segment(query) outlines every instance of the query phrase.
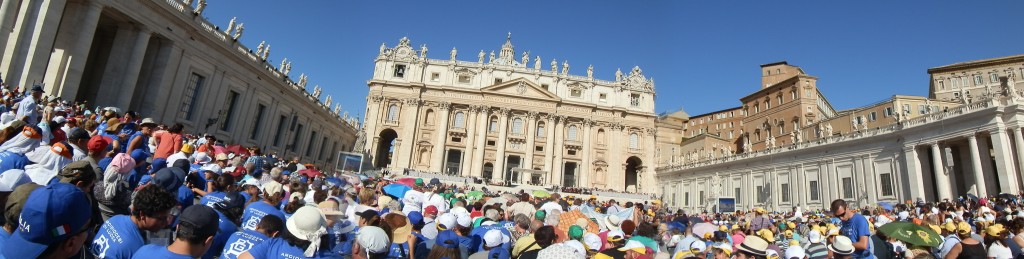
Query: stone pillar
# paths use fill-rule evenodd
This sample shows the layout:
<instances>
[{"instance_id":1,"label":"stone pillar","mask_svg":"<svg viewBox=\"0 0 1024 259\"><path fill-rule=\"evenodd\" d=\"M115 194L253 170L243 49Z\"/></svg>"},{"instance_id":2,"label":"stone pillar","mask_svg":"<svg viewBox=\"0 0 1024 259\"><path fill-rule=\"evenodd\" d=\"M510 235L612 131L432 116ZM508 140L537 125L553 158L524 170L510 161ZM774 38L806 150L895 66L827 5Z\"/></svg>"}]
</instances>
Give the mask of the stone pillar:
<instances>
[{"instance_id":1,"label":"stone pillar","mask_svg":"<svg viewBox=\"0 0 1024 259\"><path fill-rule=\"evenodd\" d=\"M506 165L505 150L508 140L507 136L508 134L508 124L510 112L509 108L499 108L498 113L499 116L498 120L499 124L498 126L499 133L496 141L497 147L495 155L495 160L493 172L491 177L503 179L503 182L507 182L510 176L506 172Z\"/></svg>"},{"instance_id":2,"label":"stone pillar","mask_svg":"<svg viewBox=\"0 0 1024 259\"><path fill-rule=\"evenodd\" d=\"M416 133L419 109L422 103L420 99L416 98L409 98L404 100L399 117L401 132L399 138L403 146L395 147L396 152L393 155L392 165L396 169L411 168L416 145Z\"/></svg>"},{"instance_id":3,"label":"stone pillar","mask_svg":"<svg viewBox=\"0 0 1024 259\"><path fill-rule=\"evenodd\" d=\"M57 92L51 94L59 96L66 100L75 100L80 86L89 52L90 52L98 23L102 9L102 6L96 1L88 1L85 5L84 15L82 20L76 21L79 25L78 32L78 37L75 42L70 54L70 61L62 85ZM0 42L4 42L1 38Z\"/></svg>"},{"instance_id":4,"label":"stone pillar","mask_svg":"<svg viewBox=\"0 0 1024 259\"><path fill-rule=\"evenodd\" d=\"M537 122L538 112L531 111L527 113L527 118L524 122L524 134L526 134L525 155L523 159L523 167L529 169L534 169L533 161L536 143L535 142Z\"/></svg>"},{"instance_id":5,"label":"stone pillar","mask_svg":"<svg viewBox=\"0 0 1024 259\"><path fill-rule=\"evenodd\" d=\"M994 154L997 174L1000 178L998 179L1000 191L1004 193L1017 193L1019 190L1017 183L1018 183L1017 172L1013 164L1012 152L1009 146L1008 136L1005 133L1005 128L1000 127L996 130L989 133L992 141L992 147Z\"/></svg>"},{"instance_id":6,"label":"stone pillar","mask_svg":"<svg viewBox=\"0 0 1024 259\"><path fill-rule=\"evenodd\" d=\"M469 176L475 161L472 161L475 148L476 126L477 120L478 106L473 105L469 107L466 113L467 123L464 128L466 135L463 141L466 150L463 150L462 161L460 173L461 176Z\"/></svg>"},{"instance_id":7,"label":"stone pillar","mask_svg":"<svg viewBox=\"0 0 1024 259\"><path fill-rule=\"evenodd\" d=\"M121 87L120 86L121 91L116 104L117 107L129 107L130 103L138 84L138 79L151 35L151 31L142 26L138 31L129 57Z\"/></svg>"},{"instance_id":8,"label":"stone pillar","mask_svg":"<svg viewBox=\"0 0 1024 259\"><path fill-rule=\"evenodd\" d=\"M28 52L28 45L33 35L31 34L33 31L30 26L35 21L42 1L37 1L22 0L20 7L15 10L16 14L10 24L11 29L3 28L3 33L9 33L8 40L4 42L6 45L0 63L0 70L3 74L6 83L13 86L16 85L22 89L28 89L24 86L18 85L21 77L21 72L24 67L24 60ZM18 0L3 1L5 6L9 2L16 4Z\"/></svg>"},{"instance_id":9,"label":"stone pillar","mask_svg":"<svg viewBox=\"0 0 1024 259\"><path fill-rule=\"evenodd\" d=\"M909 198L914 199L918 198L927 199L927 194L926 196L923 180L923 175L920 163L917 156L917 152L914 146L904 147L904 154L903 161L907 171L907 180L910 186L909 190L910 194Z\"/></svg>"},{"instance_id":10,"label":"stone pillar","mask_svg":"<svg viewBox=\"0 0 1024 259\"><path fill-rule=\"evenodd\" d=\"M367 96L367 107L369 107L367 114L365 115L363 127L367 144L364 145L362 151L373 156L375 160L377 144L370 140L379 136L377 126L382 124L382 120L379 116L382 110L380 109L381 103L384 98L381 96ZM273 110L277 110L279 108L274 108Z\"/></svg>"},{"instance_id":11,"label":"stone pillar","mask_svg":"<svg viewBox=\"0 0 1024 259\"><path fill-rule=\"evenodd\" d=\"M489 113L490 107L484 106L479 108L477 119L476 132L473 157L472 159L475 164L471 167L470 176L480 177L482 174L482 168L484 156L489 120Z\"/></svg>"},{"instance_id":12,"label":"stone pillar","mask_svg":"<svg viewBox=\"0 0 1024 259\"><path fill-rule=\"evenodd\" d=\"M592 129L594 121L586 119L583 124L583 136L582 151L582 160L578 172L578 186L586 188L592 187L592 185L590 177L593 172L591 168L592 164L591 158L591 154L593 151L592 136Z\"/></svg>"},{"instance_id":13,"label":"stone pillar","mask_svg":"<svg viewBox=\"0 0 1024 259\"><path fill-rule=\"evenodd\" d=\"M975 135L968 136L969 147L971 156L971 162L972 170L974 174L975 185L976 189L976 195L979 197L987 197L987 191L985 185L984 173L982 169L981 158L980 160L979 144Z\"/></svg>"},{"instance_id":14,"label":"stone pillar","mask_svg":"<svg viewBox=\"0 0 1024 259\"><path fill-rule=\"evenodd\" d=\"M19 9L18 7L20 2L28 2L24 0L7 0L0 3L0 50L6 49L7 43L14 30L15 18Z\"/></svg>"},{"instance_id":15,"label":"stone pillar","mask_svg":"<svg viewBox=\"0 0 1024 259\"><path fill-rule=\"evenodd\" d=\"M951 190L952 186L950 186L948 175L945 173L945 169L942 160L942 152L940 148L938 143L931 144L932 161L935 182L938 190L937 189L938 200L947 199L952 200Z\"/></svg>"},{"instance_id":16,"label":"stone pillar","mask_svg":"<svg viewBox=\"0 0 1024 259\"><path fill-rule=\"evenodd\" d=\"M554 137L548 141L553 142L553 147L551 151L553 156L551 162L552 168L551 172L553 185L564 186L562 181L563 177L562 174L563 172L562 155L564 151L564 129L566 116L560 115L555 115L555 120Z\"/></svg>"},{"instance_id":17,"label":"stone pillar","mask_svg":"<svg viewBox=\"0 0 1024 259\"><path fill-rule=\"evenodd\" d=\"M553 180L554 178L553 172L554 168L552 165L554 154L554 136L555 120L554 115L546 114L541 116L544 121L545 119L545 146L544 150L545 154L544 161L545 161L544 170L547 174L545 177L544 182L547 182L549 184L554 184Z\"/></svg>"},{"instance_id":18,"label":"stone pillar","mask_svg":"<svg viewBox=\"0 0 1024 259\"><path fill-rule=\"evenodd\" d=\"M435 140L433 144L432 157L430 163L430 171L443 173L445 161L444 155L446 151L446 147L449 119L451 116L449 113L450 107L450 103L446 102L442 102L437 105L438 110L436 113L438 117L436 121Z\"/></svg>"},{"instance_id":19,"label":"stone pillar","mask_svg":"<svg viewBox=\"0 0 1024 259\"><path fill-rule=\"evenodd\" d=\"M1024 135L1022 135L1022 130L1019 126L1011 129L1013 131L1014 143L1017 159L1017 168L1019 171L1019 179L1024 179Z\"/></svg>"},{"instance_id":20,"label":"stone pillar","mask_svg":"<svg viewBox=\"0 0 1024 259\"><path fill-rule=\"evenodd\" d=\"M64 13L67 0L42 0L37 15L33 17L35 21L25 29L31 30L30 38L28 42L27 48L22 51L26 52L24 63L13 65L17 66L22 66L21 75L19 80L11 80L18 82L18 85L25 87L31 86L32 82L42 82L58 31Z\"/></svg>"}]
</instances>

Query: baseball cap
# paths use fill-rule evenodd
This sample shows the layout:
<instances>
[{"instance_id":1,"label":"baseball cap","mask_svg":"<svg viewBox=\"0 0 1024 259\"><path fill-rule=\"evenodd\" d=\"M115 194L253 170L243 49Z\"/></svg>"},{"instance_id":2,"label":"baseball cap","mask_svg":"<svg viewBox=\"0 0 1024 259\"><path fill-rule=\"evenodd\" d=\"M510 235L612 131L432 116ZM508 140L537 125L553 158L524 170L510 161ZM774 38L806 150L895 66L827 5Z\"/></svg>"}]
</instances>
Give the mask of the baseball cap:
<instances>
[{"instance_id":1,"label":"baseball cap","mask_svg":"<svg viewBox=\"0 0 1024 259\"><path fill-rule=\"evenodd\" d=\"M63 116L56 116L51 119L52 121L53 122L58 124L62 123L66 123L67 121L67 119Z\"/></svg>"},{"instance_id":2,"label":"baseball cap","mask_svg":"<svg viewBox=\"0 0 1024 259\"><path fill-rule=\"evenodd\" d=\"M156 172L151 180L152 184L154 184L169 192L173 193L177 193L177 189L183 184L183 181L178 178L170 168L164 168Z\"/></svg>"},{"instance_id":3,"label":"baseball cap","mask_svg":"<svg viewBox=\"0 0 1024 259\"><path fill-rule=\"evenodd\" d=\"M222 201L215 203L214 206L219 209L225 209L240 208L244 207L246 199L242 195L237 192L229 192L224 194L225 195Z\"/></svg>"},{"instance_id":4,"label":"baseball cap","mask_svg":"<svg viewBox=\"0 0 1024 259\"><path fill-rule=\"evenodd\" d=\"M111 141L109 138L100 135L96 135L89 139L87 150L93 152L101 152L105 150Z\"/></svg>"},{"instance_id":5,"label":"baseball cap","mask_svg":"<svg viewBox=\"0 0 1024 259\"><path fill-rule=\"evenodd\" d=\"M201 233L195 233L199 236L212 236L216 234L218 229L219 218L216 212L211 208L207 206L189 206L180 214L179 219L180 222L186 222L194 226L196 231Z\"/></svg>"},{"instance_id":6,"label":"baseball cap","mask_svg":"<svg viewBox=\"0 0 1024 259\"><path fill-rule=\"evenodd\" d=\"M86 230L92 213L92 208L86 194L74 185L63 183L56 183L36 189L28 197L21 212L19 226L4 245L2 253L7 258L36 258L46 250L48 246L65 240Z\"/></svg>"},{"instance_id":7,"label":"baseball cap","mask_svg":"<svg viewBox=\"0 0 1024 259\"><path fill-rule=\"evenodd\" d=\"M411 211L407 216L407 217L412 225L417 226L423 225L423 216L420 212L416 211Z\"/></svg>"},{"instance_id":8,"label":"baseball cap","mask_svg":"<svg viewBox=\"0 0 1024 259\"><path fill-rule=\"evenodd\" d=\"M510 242L510 237L504 234L498 229L491 229L486 232L483 237L483 241L487 247L497 247L505 243Z\"/></svg>"},{"instance_id":9,"label":"baseball cap","mask_svg":"<svg viewBox=\"0 0 1024 259\"><path fill-rule=\"evenodd\" d=\"M270 181L268 182L263 184L262 190L264 194L268 196L272 196L281 193L283 190L283 186L279 183L275 181Z\"/></svg>"},{"instance_id":10,"label":"baseball cap","mask_svg":"<svg viewBox=\"0 0 1024 259\"><path fill-rule=\"evenodd\" d=\"M794 246L790 245L784 252L785 256L786 259L802 259L804 258L806 254L803 248L798 245Z\"/></svg>"},{"instance_id":11,"label":"baseball cap","mask_svg":"<svg viewBox=\"0 0 1024 259\"><path fill-rule=\"evenodd\" d=\"M357 237L357 241L360 246L368 250L369 253L382 253L387 251L391 244L391 242L388 238L388 234L381 228L374 226L365 226L360 229Z\"/></svg>"},{"instance_id":12,"label":"baseball cap","mask_svg":"<svg viewBox=\"0 0 1024 259\"><path fill-rule=\"evenodd\" d=\"M646 253L646 248L643 244L638 241L634 240L629 240L624 246L618 249L620 251L624 251L622 252L633 250L631 251L637 252L642 254Z\"/></svg>"},{"instance_id":13,"label":"baseball cap","mask_svg":"<svg viewBox=\"0 0 1024 259\"><path fill-rule=\"evenodd\" d=\"M472 221L471 217L467 214L461 214L457 215L457 224L463 227L470 227L472 223Z\"/></svg>"},{"instance_id":14,"label":"baseball cap","mask_svg":"<svg viewBox=\"0 0 1024 259\"><path fill-rule=\"evenodd\" d=\"M57 175L61 182L69 183L77 178L83 177L92 178L96 177L97 173L92 165L89 161L85 160L80 160L71 163L64 167ZM0 175L0 179L2 179L2 175Z\"/></svg>"},{"instance_id":15,"label":"baseball cap","mask_svg":"<svg viewBox=\"0 0 1024 259\"><path fill-rule=\"evenodd\" d=\"M607 241L619 241L624 239L625 238L625 234L621 230L615 229L616 230L612 230L608 231L607 237Z\"/></svg>"},{"instance_id":16,"label":"baseball cap","mask_svg":"<svg viewBox=\"0 0 1024 259\"><path fill-rule=\"evenodd\" d=\"M450 213L446 213L438 217L437 222L438 222L437 227L440 229L453 229L457 225L455 216Z\"/></svg>"},{"instance_id":17,"label":"baseball cap","mask_svg":"<svg viewBox=\"0 0 1024 259\"><path fill-rule=\"evenodd\" d=\"M38 92L45 93L45 92L42 87L43 86L38 85L34 85L31 87L31 91L36 92Z\"/></svg>"},{"instance_id":18,"label":"baseball cap","mask_svg":"<svg viewBox=\"0 0 1024 259\"><path fill-rule=\"evenodd\" d=\"M208 171L213 173L216 174L221 174L221 168L218 164L208 163L200 167L200 172L204 172L204 173Z\"/></svg>"},{"instance_id":19,"label":"baseball cap","mask_svg":"<svg viewBox=\"0 0 1024 259\"><path fill-rule=\"evenodd\" d=\"M88 139L90 138L89 133L81 128L76 128L70 132L68 136L69 141L70 140L77 140Z\"/></svg>"},{"instance_id":20,"label":"baseball cap","mask_svg":"<svg viewBox=\"0 0 1024 259\"><path fill-rule=\"evenodd\" d=\"M439 232L435 240L435 244L444 248L458 248L459 244L459 238L457 234L451 230L445 230Z\"/></svg>"},{"instance_id":21,"label":"baseball cap","mask_svg":"<svg viewBox=\"0 0 1024 259\"><path fill-rule=\"evenodd\" d=\"M822 234L817 230L810 230L807 235L808 242L813 243L820 243L822 238Z\"/></svg>"},{"instance_id":22,"label":"baseball cap","mask_svg":"<svg viewBox=\"0 0 1024 259\"><path fill-rule=\"evenodd\" d=\"M424 214L427 215L434 215L436 216L438 212L438 210L435 205L430 205L425 208L424 209Z\"/></svg>"},{"instance_id":23,"label":"baseball cap","mask_svg":"<svg viewBox=\"0 0 1024 259\"><path fill-rule=\"evenodd\" d=\"M25 174L24 170L18 169L13 169L3 172L0 176L0 192L12 192L20 185L32 182L30 177Z\"/></svg>"},{"instance_id":24,"label":"baseball cap","mask_svg":"<svg viewBox=\"0 0 1024 259\"><path fill-rule=\"evenodd\" d=\"M43 186L30 182L14 188L14 191L9 194L7 201L4 207L3 215L4 219L11 219L16 216L20 216L23 207L31 192ZM0 248L2 248L4 244L0 244Z\"/></svg>"},{"instance_id":25,"label":"baseball cap","mask_svg":"<svg viewBox=\"0 0 1024 259\"><path fill-rule=\"evenodd\" d=\"M572 239L579 239L583 237L584 231L580 226L576 225L571 225L573 226L570 226L567 233L569 238Z\"/></svg>"}]
</instances>

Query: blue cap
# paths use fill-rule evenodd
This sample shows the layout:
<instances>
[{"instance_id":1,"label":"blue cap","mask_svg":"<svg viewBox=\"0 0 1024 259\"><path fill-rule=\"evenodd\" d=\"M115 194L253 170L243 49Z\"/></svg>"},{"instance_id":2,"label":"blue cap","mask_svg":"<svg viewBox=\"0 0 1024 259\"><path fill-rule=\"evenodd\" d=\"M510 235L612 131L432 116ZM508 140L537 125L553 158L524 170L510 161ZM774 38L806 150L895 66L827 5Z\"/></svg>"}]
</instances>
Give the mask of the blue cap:
<instances>
[{"instance_id":1,"label":"blue cap","mask_svg":"<svg viewBox=\"0 0 1024 259\"><path fill-rule=\"evenodd\" d=\"M171 193L177 193L178 188L184 183L179 178L170 168L165 168L156 172L152 178L152 183Z\"/></svg>"},{"instance_id":2,"label":"blue cap","mask_svg":"<svg viewBox=\"0 0 1024 259\"><path fill-rule=\"evenodd\" d=\"M411 224L415 225L413 226L423 225L423 218L422 214L418 211L411 211L407 216L407 217Z\"/></svg>"},{"instance_id":3,"label":"blue cap","mask_svg":"<svg viewBox=\"0 0 1024 259\"><path fill-rule=\"evenodd\" d=\"M244 208L246 200L242 195L237 192L227 192L224 197L222 201L214 204L215 208L221 209Z\"/></svg>"},{"instance_id":4,"label":"blue cap","mask_svg":"<svg viewBox=\"0 0 1024 259\"><path fill-rule=\"evenodd\" d=\"M43 90L43 89L41 85L33 85L31 89L31 91L36 91L46 93Z\"/></svg>"},{"instance_id":5,"label":"blue cap","mask_svg":"<svg viewBox=\"0 0 1024 259\"><path fill-rule=\"evenodd\" d=\"M166 167L167 167L166 158L156 158L152 160L151 168L149 172L151 174L152 174Z\"/></svg>"},{"instance_id":6,"label":"blue cap","mask_svg":"<svg viewBox=\"0 0 1024 259\"><path fill-rule=\"evenodd\" d=\"M199 164L191 164L189 169L190 169L191 172L199 172L201 165Z\"/></svg>"},{"instance_id":7,"label":"blue cap","mask_svg":"<svg viewBox=\"0 0 1024 259\"><path fill-rule=\"evenodd\" d=\"M149 156L147 152L142 149L136 149L132 151L131 151L130 155L136 164L136 167L141 167L146 165L146 161Z\"/></svg>"},{"instance_id":8,"label":"blue cap","mask_svg":"<svg viewBox=\"0 0 1024 259\"><path fill-rule=\"evenodd\" d=\"M291 171L285 170L280 174L285 175L290 175L291 173Z\"/></svg>"},{"instance_id":9,"label":"blue cap","mask_svg":"<svg viewBox=\"0 0 1024 259\"><path fill-rule=\"evenodd\" d=\"M80 233L89 221L92 214L91 204L83 191L73 185L65 183L56 183L34 190L25 202L20 217L19 227L11 236L4 245L2 253L5 258L36 258L46 250L49 245L63 241L76 234Z\"/></svg>"},{"instance_id":10,"label":"blue cap","mask_svg":"<svg viewBox=\"0 0 1024 259\"><path fill-rule=\"evenodd\" d=\"M444 248L458 248L459 244L459 237L454 231L450 230L446 230L439 232L435 240L435 244Z\"/></svg>"},{"instance_id":11,"label":"blue cap","mask_svg":"<svg viewBox=\"0 0 1024 259\"><path fill-rule=\"evenodd\" d=\"M300 181L300 182L304 183L308 182L308 177L304 175L303 175L299 177Z\"/></svg>"}]
</instances>

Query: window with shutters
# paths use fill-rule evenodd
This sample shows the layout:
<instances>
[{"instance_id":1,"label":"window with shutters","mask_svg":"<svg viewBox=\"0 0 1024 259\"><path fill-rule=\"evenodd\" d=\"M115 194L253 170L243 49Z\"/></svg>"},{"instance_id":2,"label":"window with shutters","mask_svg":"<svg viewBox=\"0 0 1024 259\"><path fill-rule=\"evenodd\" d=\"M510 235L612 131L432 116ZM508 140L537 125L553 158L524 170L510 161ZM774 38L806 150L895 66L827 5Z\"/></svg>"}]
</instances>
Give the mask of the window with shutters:
<instances>
[{"instance_id":1,"label":"window with shutters","mask_svg":"<svg viewBox=\"0 0 1024 259\"><path fill-rule=\"evenodd\" d=\"M815 201L819 200L819 196L818 181L809 181L809 199L813 201Z\"/></svg>"},{"instance_id":2,"label":"window with shutters","mask_svg":"<svg viewBox=\"0 0 1024 259\"><path fill-rule=\"evenodd\" d=\"M491 117L489 124L488 131L491 132L497 132L498 130L498 121L497 117Z\"/></svg>"},{"instance_id":3,"label":"window with shutters","mask_svg":"<svg viewBox=\"0 0 1024 259\"><path fill-rule=\"evenodd\" d=\"M205 77L202 76L196 73L192 73L186 84L185 96L182 98L183 102L180 117L190 121L194 119L195 110L204 85Z\"/></svg>"},{"instance_id":4,"label":"window with shutters","mask_svg":"<svg viewBox=\"0 0 1024 259\"><path fill-rule=\"evenodd\" d=\"M782 202L790 202L790 195L789 184L787 183L783 183L785 184L781 184L781 198Z\"/></svg>"},{"instance_id":5,"label":"window with shutters","mask_svg":"<svg viewBox=\"0 0 1024 259\"><path fill-rule=\"evenodd\" d=\"M567 140L569 140L578 141L577 137L578 133L578 129L576 125L570 125L567 131Z\"/></svg>"},{"instance_id":6,"label":"window with shutters","mask_svg":"<svg viewBox=\"0 0 1024 259\"><path fill-rule=\"evenodd\" d=\"M999 82L999 77L998 73L990 73L990 83L995 83Z\"/></svg>"},{"instance_id":7,"label":"window with shutters","mask_svg":"<svg viewBox=\"0 0 1024 259\"><path fill-rule=\"evenodd\" d=\"M545 138L545 123L543 122L538 122L537 128L536 131L536 137L541 139Z\"/></svg>"},{"instance_id":8,"label":"window with shutters","mask_svg":"<svg viewBox=\"0 0 1024 259\"><path fill-rule=\"evenodd\" d=\"M894 194L893 182L892 175L891 173L884 173L880 175L880 179L882 196L893 196Z\"/></svg>"},{"instance_id":9,"label":"window with shutters","mask_svg":"<svg viewBox=\"0 0 1024 259\"><path fill-rule=\"evenodd\" d=\"M464 129L465 127L465 113L460 111L455 114L454 121L454 127L458 129Z\"/></svg>"},{"instance_id":10,"label":"window with shutters","mask_svg":"<svg viewBox=\"0 0 1024 259\"><path fill-rule=\"evenodd\" d=\"M515 134L523 134L523 120L520 118L516 118L513 120L512 127L512 133Z\"/></svg>"},{"instance_id":11,"label":"window with shutters","mask_svg":"<svg viewBox=\"0 0 1024 259\"><path fill-rule=\"evenodd\" d=\"M843 197L847 199L852 199L854 195L853 184L851 176L842 178L843 193Z\"/></svg>"}]
</instances>

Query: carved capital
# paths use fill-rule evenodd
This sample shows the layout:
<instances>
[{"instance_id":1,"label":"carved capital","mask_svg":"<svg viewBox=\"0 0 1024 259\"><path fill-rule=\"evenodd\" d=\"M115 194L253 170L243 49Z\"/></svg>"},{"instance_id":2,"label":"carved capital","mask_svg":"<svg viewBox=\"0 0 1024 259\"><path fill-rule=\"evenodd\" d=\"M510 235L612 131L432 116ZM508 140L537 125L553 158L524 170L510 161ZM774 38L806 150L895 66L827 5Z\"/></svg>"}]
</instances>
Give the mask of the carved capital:
<instances>
[{"instance_id":1,"label":"carved capital","mask_svg":"<svg viewBox=\"0 0 1024 259\"><path fill-rule=\"evenodd\" d=\"M530 111L528 112L527 113L527 117L529 120L533 120L537 118L539 114L538 112L534 111Z\"/></svg>"},{"instance_id":2,"label":"carved capital","mask_svg":"<svg viewBox=\"0 0 1024 259\"><path fill-rule=\"evenodd\" d=\"M449 102L438 102L440 103L436 103L436 107L443 111L449 110L451 106L451 103Z\"/></svg>"},{"instance_id":3,"label":"carved capital","mask_svg":"<svg viewBox=\"0 0 1024 259\"><path fill-rule=\"evenodd\" d=\"M647 128L646 131L647 135L651 136L655 136L657 133L657 129L655 128Z\"/></svg>"},{"instance_id":4,"label":"carved capital","mask_svg":"<svg viewBox=\"0 0 1024 259\"><path fill-rule=\"evenodd\" d=\"M591 127L595 125L597 123L594 120L587 118L583 120L583 125L586 127Z\"/></svg>"},{"instance_id":5,"label":"carved capital","mask_svg":"<svg viewBox=\"0 0 1024 259\"><path fill-rule=\"evenodd\" d=\"M503 107L499 107L501 108L496 109L496 113L502 116L508 117L507 116L511 113L511 109Z\"/></svg>"},{"instance_id":6,"label":"carved capital","mask_svg":"<svg viewBox=\"0 0 1024 259\"><path fill-rule=\"evenodd\" d=\"M368 101L369 101L373 103L378 103L384 100L384 97L382 96L369 96L367 97Z\"/></svg>"},{"instance_id":7,"label":"carved capital","mask_svg":"<svg viewBox=\"0 0 1024 259\"><path fill-rule=\"evenodd\" d=\"M553 117L555 120L555 122L559 122L564 124L566 122L567 116L563 115L553 115Z\"/></svg>"}]
</instances>

